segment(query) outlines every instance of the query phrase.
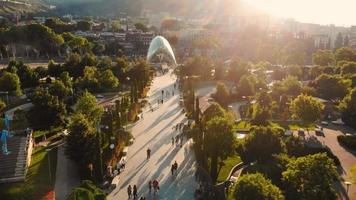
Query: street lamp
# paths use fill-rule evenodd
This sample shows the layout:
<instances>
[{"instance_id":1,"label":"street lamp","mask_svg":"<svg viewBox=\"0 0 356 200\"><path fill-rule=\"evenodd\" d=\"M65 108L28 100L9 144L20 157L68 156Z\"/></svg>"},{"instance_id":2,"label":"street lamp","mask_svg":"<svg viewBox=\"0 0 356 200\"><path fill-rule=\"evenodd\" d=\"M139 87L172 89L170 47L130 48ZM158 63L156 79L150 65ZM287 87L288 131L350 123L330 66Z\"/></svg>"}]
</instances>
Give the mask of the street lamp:
<instances>
[{"instance_id":1,"label":"street lamp","mask_svg":"<svg viewBox=\"0 0 356 200\"><path fill-rule=\"evenodd\" d=\"M353 184L351 182L347 181L344 182L347 188L346 187L346 192L348 196L349 187Z\"/></svg>"},{"instance_id":2,"label":"street lamp","mask_svg":"<svg viewBox=\"0 0 356 200\"><path fill-rule=\"evenodd\" d=\"M45 149L46 153L47 151L48 157L47 155L48 161L49 171L50 185L52 182L52 176L51 172L50 157L50 151L53 149Z\"/></svg>"}]
</instances>

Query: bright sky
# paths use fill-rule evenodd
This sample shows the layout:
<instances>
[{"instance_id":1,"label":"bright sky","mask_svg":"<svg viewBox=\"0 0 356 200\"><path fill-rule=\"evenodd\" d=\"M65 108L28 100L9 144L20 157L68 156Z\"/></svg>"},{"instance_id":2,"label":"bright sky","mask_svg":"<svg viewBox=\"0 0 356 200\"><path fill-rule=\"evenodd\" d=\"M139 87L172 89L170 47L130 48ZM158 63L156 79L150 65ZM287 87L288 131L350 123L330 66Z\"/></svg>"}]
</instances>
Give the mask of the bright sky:
<instances>
[{"instance_id":1,"label":"bright sky","mask_svg":"<svg viewBox=\"0 0 356 200\"><path fill-rule=\"evenodd\" d=\"M293 18L298 21L302 22L306 22L322 24L332 24L349 26L350 25L356 25L356 0L244 0L244 1L257 8L270 14L278 17L289 18Z\"/></svg>"}]
</instances>

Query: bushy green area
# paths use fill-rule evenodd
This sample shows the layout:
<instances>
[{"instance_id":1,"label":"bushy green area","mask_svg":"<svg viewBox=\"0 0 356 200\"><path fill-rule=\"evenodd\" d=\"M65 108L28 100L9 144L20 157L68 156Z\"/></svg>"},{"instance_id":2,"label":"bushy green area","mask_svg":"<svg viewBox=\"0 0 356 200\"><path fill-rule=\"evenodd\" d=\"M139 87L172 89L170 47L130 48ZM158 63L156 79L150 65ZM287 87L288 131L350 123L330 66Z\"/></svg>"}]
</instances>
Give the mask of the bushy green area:
<instances>
[{"instance_id":1,"label":"bushy green area","mask_svg":"<svg viewBox=\"0 0 356 200\"><path fill-rule=\"evenodd\" d=\"M105 193L92 182L87 180L86 180L84 181L83 181L82 185L74 189L73 190L69 195L66 200L105 200L106 198L106 197Z\"/></svg>"},{"instance_id":2,"label":"bushy green area","mask_svg":"<svg viewBox=\"0 0 356 200\"><path fill-rule=\"evenodd\" d=\"M44 147L38 147L33 150L31 162L26 178L25 182L21 183L3 184L0 185L0 194L1 200L18 200L16 199L27 200L40 199L48 193L52 191L54 187L56 174L57 154L57 149L53 149L49 152L46 152ZM52 180L50 180L49 171L49 164L51 169L51 176ZM48 159L49 155L50 159ZM50 164L48 161L50 160Z\"/></svg>"},{"instance_id":3,"label":"bushy green area","mask_svg":"<svg viewBox=\"0 0 356 200\"><path fill-rule=\"evenodd\" d=\"M341 136L337 136L337 138L338 142L347 147L351 149L352 150L356 151L356 137L354 136L347 136L339 135Z\"/></svg>"},{"instance_id":4,"label":"bushy green area","mask_svg":"<svg viewBox=\"0 0 356 200\"><path fill-rule=\"evenodd\" d=\"M221 164L220 168L218 172L218 176L217 181L218 183L223 182L227 179L229 174L233 167L240 163L241 161L240 157L236 154L229 157L220 163Z\"/></svg>"}]
</instances>

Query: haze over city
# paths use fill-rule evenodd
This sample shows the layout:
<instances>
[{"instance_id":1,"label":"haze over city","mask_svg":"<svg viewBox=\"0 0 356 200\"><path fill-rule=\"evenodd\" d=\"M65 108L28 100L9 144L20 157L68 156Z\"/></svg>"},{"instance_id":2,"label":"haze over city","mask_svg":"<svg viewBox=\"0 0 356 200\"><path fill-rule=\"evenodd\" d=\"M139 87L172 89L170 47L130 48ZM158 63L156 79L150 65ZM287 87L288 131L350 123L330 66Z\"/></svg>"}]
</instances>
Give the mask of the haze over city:
<instances>
[{"instance_id":1,"label":"haze over city","mask_svg":"<svg viewBox=\"0 0 356 200\"><path fill-rule=\"evenodd\" d=\"M0 200L356 200L356 25L355 0L128 0L0 0Z\"/></svg>"},{"instance_id":2,"label":"haze over city","mask_svg":"<svg viewBox=\"0 0 356 200\"><path fill-rule=\"evenodd\" d=\"M356 14L355 10L356 5L356 1L352 0L242 0L247 3L272 15L285 18L292 18L298 21L308 23L314 23L327 25L328 24L333 24L341 26L345 26L356 25Z\"/></svg>"}]
</instances>

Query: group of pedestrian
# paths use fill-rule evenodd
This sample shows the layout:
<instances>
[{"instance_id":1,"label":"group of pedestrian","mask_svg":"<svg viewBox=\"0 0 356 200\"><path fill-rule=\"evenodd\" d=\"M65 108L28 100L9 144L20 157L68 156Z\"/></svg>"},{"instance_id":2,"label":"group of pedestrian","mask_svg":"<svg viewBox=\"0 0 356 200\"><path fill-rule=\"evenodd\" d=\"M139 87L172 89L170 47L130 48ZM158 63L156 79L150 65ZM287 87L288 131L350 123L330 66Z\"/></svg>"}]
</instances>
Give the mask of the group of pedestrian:
<instances>
[{"instance_id":1,"label":"group of pedestrian","mask_svg":"<svg viewBox=\"0 0 356 200\"><path fill-rule=\"evenodd\" d=\"M177 135L176 136L171 138L172 145L173 147L175 143L176 145L176 146L182 147L183 146L183 142L184 138L182 133Z\"/></svg>"},{"instance_id":2,"label":"group of pedestrian","mask_svg":"<svg viewBox=\"0 0 356 200\"><path fill-rule=\"evenodd\" d=\"M132 189L131 185L129 185L127 189L128 194L128 198L131 199L132 196L134 200L135 199L136 199L138 194L137 193L137 187L135 184Z\"/></svg>"},{"instance_id":3,"label":"group of pedestrian","mask_svg":"<svg viewBox=\"0 0 356 200\"><path fill-rule=\"evenodd\" d=\"M154 179L156 180L152 180L152 181L150 180L148 184L149 188L149 193L151 193L153 187L154 196L155 195L158 193L159 189L160 189L158 180Z\"/></svg>"},{"instance_id":4,"label":"group of pedestrian","mask_svg":"<svg viewBox=\"0 0 356 200\"><path fill-rule=\"evenodd\" d=\"M178 165L177 161L176 161L172 164L171 169L172 177L175 173L176 171L177 173Z\"/></svg>"}]
</instances>

